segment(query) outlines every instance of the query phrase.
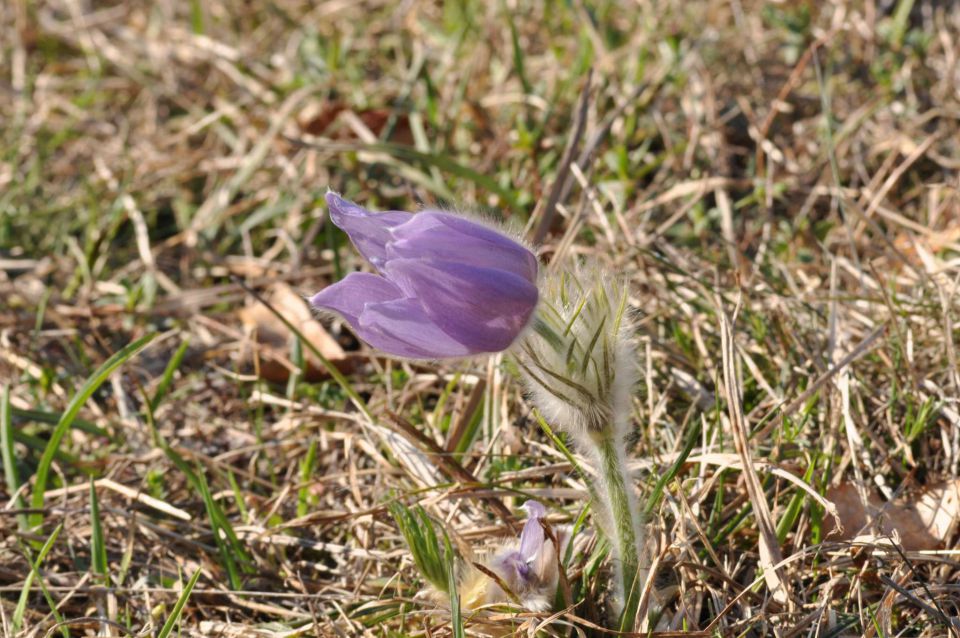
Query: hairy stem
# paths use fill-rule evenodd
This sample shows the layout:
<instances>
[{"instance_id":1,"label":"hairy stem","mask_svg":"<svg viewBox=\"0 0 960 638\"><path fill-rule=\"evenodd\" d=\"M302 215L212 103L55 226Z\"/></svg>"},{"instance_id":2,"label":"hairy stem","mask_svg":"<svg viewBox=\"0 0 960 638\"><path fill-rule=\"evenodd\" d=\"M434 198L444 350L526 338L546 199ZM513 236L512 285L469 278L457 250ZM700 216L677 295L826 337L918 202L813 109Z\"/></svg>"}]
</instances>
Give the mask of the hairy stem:
<instances>
[{"instance_id":1,"label":"hairy stem","mask_svg":"<svg viewBox=\"0 0 960 638\"><path fill-rule=\"evenodd\" d=\"M610 527L611 545L618 561L618 568L624 601L619 630L628 632L633 631L641 594L640 561L638 539L641 533L637 509L633 493L628 484L628 478L622 455L617 448L624 443L612 432L613 428L607 428L595 435L595 439L601 463L602 483L606 492Z\"/></svg>"}]
</instances>

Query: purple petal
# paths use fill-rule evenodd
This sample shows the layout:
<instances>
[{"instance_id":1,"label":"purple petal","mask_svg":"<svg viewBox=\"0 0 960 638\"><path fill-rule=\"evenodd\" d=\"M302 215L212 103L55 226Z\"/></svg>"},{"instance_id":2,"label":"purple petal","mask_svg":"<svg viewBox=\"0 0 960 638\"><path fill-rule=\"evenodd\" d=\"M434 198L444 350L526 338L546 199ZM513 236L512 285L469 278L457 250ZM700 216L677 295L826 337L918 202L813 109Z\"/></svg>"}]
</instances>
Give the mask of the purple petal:
<instances>
[{"instance_id":1,"label":"purple petal","mask_svg":"<svg viewBox=\"0 0 960 638\"><path fill-rule=\"evenodd\" d=\"M450 261L415 259L390 259L384 267L385 275L408 296L417 298L430 320L455 340L465 345L474 353L501 351L509 347L526 326L538 300L538 290L533 283L513 273L498 269L478 267Z\"/></svg>"},{"instance_id":2,"label":"purple petal","mask_svg":"<svg viewBox=\"0 0 960 638\"><path fill-rule=\"evenodd\" d=\"M516 550L512 550L494 559L500 565L502 574L507 576L507 584L516 584L520 582L529 582L531 575L531 567L528 561Z\"/></svg>"},{"instance_id":3,"label":"purple petal","mask_svg":"<svg viewBox=\"0 0 960 638\"><path fill-rule=\"evenodd\" d=\"M360 337L370 345L382 351L406 358L423 359L431 359L461 357L473 354L468 347L452 338L431 321L416 299L407 298L389 302L376 304L368 304L361 315L359 325L354 327Z\"/></svg>"},{"instance_id":4,"label":"purple petal","mask_svg":"<svg viewBox=\"0 0 960 638\"><path fill-rule=\"evenodd\" d=\"M542 504L535 501L529 501L522 506L528 511L529 517L525 523L521 533L519 553L525 562L531 563L541 556L545 538L544 531L540 521L545 516L545 509Z\"/></svg>"},{"instance_id":5,"label":"purple petal","mask_svg":"<svg viewBox=\"0 0 960 638\"><path fill-rule=\"evenodd\" d=\"M359 324L359 318L366 305L372 303L380 303L400 299L405 296L399 288L384 278L370 273L360 272L354 272L338 282L323 289L309 300L311 305L319 309L331 310L340 314L354 327Z\"/></svg>"},{"instance_id":6,"label":"purple petal","mask_svg":"<svg viewBox=\"0 0 960 638\"><path fill-rule=\"evenodd\" d=\"M516 241L479 223L451 214L433 211L426 211L415 215L410 221L394 228L391 232L393 239L386 244L387 258L426 258L456 262L477 267L494 268L511 272L531 282L536 282L538 266L536 256L528 249Z\"/></svg>"},{"instance_id":7,"label":"purple petal","mask_svg":"<svg viewBox=\"0 0 960 638\"><path fill-rule=\"evenodd\" d=\"M386 353L408 358L429 359L464 356L472 353L465 346L451 338L432 322L415 299L405 298L401 290L384 278L370 273L355 272L333 285L326 288L310 299L311 305L319 309L334 311L343 316L360 338L371 346Z\"/></svg>"},{"instance_id":8,"label":"purple petal","mask_svg":"<svg viewBox=\"0 0 960 638\"><path fill-rule=\"evenodd\" d=\"M386 258L385 244L391 239L391 229L411 220L414 216L408 212L394 211L374 213L347 200L332 192L328 192L325 197L333 223L347 233L355 247L373 265L380 269Z\"/></svg>"},{"instance_id":9,"label":"purple petal","mask_svg":"<svg viewBox=\"0 0 960 638\"><path fill-rule=\"evenodd\" d=\"M530 518L544 518L546 515L546 507L538 501L534 500L528 500L520 507L527 512Z\"/></svg>"}]
</instances>

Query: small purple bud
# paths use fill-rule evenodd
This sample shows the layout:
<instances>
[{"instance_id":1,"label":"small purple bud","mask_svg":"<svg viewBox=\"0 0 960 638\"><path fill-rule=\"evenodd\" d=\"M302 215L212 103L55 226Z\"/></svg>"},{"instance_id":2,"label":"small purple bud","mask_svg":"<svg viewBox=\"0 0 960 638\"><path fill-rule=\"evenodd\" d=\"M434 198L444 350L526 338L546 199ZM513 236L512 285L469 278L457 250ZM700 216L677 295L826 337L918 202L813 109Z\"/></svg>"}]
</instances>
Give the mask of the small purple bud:
<instances>
[{"instance_id":1,"label":"small purple bud","mask_svg":"<svg viewBox=\"0 0 960 638\"><path fill-rule=\"evenodd\" d=\"M430 210L415 214L397 211L373 213L331 192L326 195L332 222L346 232L359 251L381 274L354 273L310 298L314 307L340 313L364 342L386 353L414 359L453 358L508 349L529 322L538 300L536 256L522 244L484 225L452 214Z\"/></svg>"},{"instance_id":2,"label":"small purple bud","mask_svg":"<svg viewBox=\"0 0 960 638\"><path fill-rule=\"evenodd\" d=\"M535 560L542 552L545 538L543 528L539 520L546 517L546 508L537 501L529 500L521 507L527 511L529 516L521 532L520 549L521 556L528 562Z\"/></svg>"},{"instance_id":3,"label":"small purple bud","mask_svg":"<svg viewBox=\"0 0 960 638\"><path fill-rule=\"evenodd\" d=\"M544 530L540 520L547 514L544 506L538 502L530 500L522 506L529 514L521 533L519 548L506 551L499 556L497 561L500 573L509 585L522 589L537 584L538 576L543 570L545 539Z\"/></svg>"}]
</instances>

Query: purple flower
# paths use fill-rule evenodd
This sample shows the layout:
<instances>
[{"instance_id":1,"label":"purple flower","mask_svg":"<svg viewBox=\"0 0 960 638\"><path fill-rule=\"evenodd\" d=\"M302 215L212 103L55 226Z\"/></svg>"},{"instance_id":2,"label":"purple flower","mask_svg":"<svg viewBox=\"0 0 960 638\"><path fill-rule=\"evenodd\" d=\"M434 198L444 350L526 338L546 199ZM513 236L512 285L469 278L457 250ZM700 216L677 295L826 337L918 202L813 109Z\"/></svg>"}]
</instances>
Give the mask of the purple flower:
<instances>
[{"instance_id":1,"label":"purple flower","mask_svg":"<svg viewBox=\"0 0 960 638\"><path fill-rule=\"evenodd\" d=\"M531 586L539 584L545 566L543 562L546 557L544 553L545 537L544 530L540 520L546 516L545 507L537 501L529 500L521 507L528 512L528 518L521 533L519 548L508 550L497 557L497 570L505 579L509 586L519 593Z\"/></svg>"},{"instance_id":2,"label":"purple flower","mask_svg":"<svg viewBox=\"0 0 960 638\"><path fill-rule=\"evenodd\" d=\"M333 223L346 232L359 252L376 268L379 274L355 272L311 297L313 307L339 312L364 342L384 352L413 359L438 359L501 351L509 347L527 325L537 303L537 259L531 251L513 239L482 224L448 213L428 209L417 214L397 211L373 213L329 191L326 197Z\"/></svg>"}]
</instances>

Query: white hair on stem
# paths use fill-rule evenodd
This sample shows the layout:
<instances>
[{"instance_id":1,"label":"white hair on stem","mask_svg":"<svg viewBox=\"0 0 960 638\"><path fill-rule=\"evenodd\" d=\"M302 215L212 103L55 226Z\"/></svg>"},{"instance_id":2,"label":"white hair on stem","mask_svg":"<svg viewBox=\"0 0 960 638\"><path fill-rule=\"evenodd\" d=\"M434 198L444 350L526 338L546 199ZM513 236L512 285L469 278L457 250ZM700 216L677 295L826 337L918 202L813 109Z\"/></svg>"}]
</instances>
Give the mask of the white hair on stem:
<instances>
[{"instance_id":1,"label":"white hair on stem","mask_svg":"<svg viewBox=\"0 0 960 638\"><path fill-rule=\"evenodd\" d=\"M640 559L644 544L643 526L631 479L626 470L626 454L633 391L638 378L636 349L631 339L632 324L627 313L627 287L625 282L598 269L582 269L572 272L564 272L545 278L541 286L541 300L532 333L521 342L518 362L525 376L532 399L545 418L568 434L579 452L585 455L596 469L596 482L592 491L601 526L610 540L618 599L624 611L620 629L632 631L645 571Z\"/></svg>"}]
</instances>

